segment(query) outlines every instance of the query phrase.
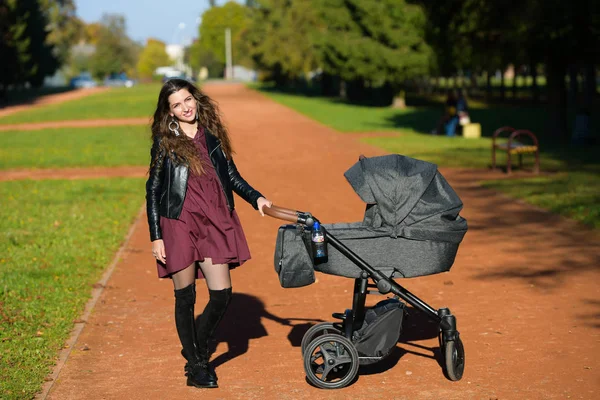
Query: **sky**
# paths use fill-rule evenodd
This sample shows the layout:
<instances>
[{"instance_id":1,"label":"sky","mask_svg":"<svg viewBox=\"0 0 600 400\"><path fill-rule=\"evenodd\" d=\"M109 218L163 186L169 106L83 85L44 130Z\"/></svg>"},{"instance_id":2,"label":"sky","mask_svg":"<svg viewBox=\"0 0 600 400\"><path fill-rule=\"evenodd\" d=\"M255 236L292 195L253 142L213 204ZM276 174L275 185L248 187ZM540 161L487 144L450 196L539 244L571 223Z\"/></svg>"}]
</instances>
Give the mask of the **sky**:
<instances>
[{"instance_id":1,"label":"sky","mask_svg":"<svg viewBox=\"0 0 600 400\"><path fill-rule=\"evenodd\" d=\"M155 38L163 41L168 44L189 44L193 38L197 37L201 14L209 8L209 0L75 0L76 11L79 18L88 23L99 21L104 13L112 13L124 15L126 19L127 31L129 37L134 40L143 43L149 38ZM227 0L216 1L218 6L224 4Z\"/></svg>"}]
</instances>

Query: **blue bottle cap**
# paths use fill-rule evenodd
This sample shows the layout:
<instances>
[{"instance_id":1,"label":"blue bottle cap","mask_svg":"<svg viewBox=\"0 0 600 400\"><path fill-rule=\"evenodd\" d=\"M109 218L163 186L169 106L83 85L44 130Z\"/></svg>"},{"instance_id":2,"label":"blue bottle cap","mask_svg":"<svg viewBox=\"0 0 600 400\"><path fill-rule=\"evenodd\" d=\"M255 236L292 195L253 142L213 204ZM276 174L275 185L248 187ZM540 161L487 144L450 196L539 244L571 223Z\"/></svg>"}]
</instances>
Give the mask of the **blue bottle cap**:
<instances>
[{"instance_id":1,"label":"blue bottle cap","mask_svg":"<svg viewBox=\"0 0 600 400\"><path fill-rule=\"evenodd\" d=\"M313 229L319 229L320 225L319 226L319 222L314 222Z\"/></svg>"}]
</instances>

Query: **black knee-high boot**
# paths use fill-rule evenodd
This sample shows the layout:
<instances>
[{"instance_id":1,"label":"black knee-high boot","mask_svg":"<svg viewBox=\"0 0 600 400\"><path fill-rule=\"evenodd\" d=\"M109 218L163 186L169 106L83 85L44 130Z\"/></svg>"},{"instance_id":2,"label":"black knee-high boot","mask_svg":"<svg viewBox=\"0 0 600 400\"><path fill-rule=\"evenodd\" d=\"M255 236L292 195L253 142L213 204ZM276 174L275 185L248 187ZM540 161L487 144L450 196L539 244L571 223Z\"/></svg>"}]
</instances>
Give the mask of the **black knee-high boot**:
<instances>
[{"instance_id":1,"label":"black knee-high boot","mask_svg":"<svg viewBox=\"0 0 600 400\"><path fill-rule=\"evenodd\" d=\"M211 377L208 371L208 363L200 354L195 326L194 315L194 308L196 296L195 287L194 283L182 289L175 290L175 319L177 331L185 354L188 361L186 366L187 378L187 385L205 388L214 388L218 387L215 379Z\"/></svg>"},{"instance_id":2,"label":"black knee-high boot","mask_svg":"<svg viewBox=\"0 0 600 400\"><path fill-rule=\"evenodd\" d=\"M213 336L216 329L224 315L232 298L232 288L227 288L222 290L209 290L209 301L199 319L198 326L198 344L200 357L207 362L210 374L216 380L218 379L214 370L208 363L210 359L210 354L209 341Z\"/></svg>"}]
</instances>

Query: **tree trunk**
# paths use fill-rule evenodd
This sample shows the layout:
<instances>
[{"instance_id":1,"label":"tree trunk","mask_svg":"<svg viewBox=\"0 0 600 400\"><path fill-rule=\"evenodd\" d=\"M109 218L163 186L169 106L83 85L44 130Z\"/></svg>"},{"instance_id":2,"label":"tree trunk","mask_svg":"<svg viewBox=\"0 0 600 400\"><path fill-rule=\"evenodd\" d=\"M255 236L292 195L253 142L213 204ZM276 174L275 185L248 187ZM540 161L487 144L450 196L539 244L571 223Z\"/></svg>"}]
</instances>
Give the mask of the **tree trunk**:
<instances>
[{"instance_id":1,"label":"tree trunk","mask_svg":"<svg viewBox=\"0 0 600 400\"><path fill-rule=\"evenodd\" d=\"M585 75L583 107L586 112L591 114L593 107L594 100L596 93L596 74L594 62L590 61L585 64L585 69L584 71Z\"/></svg>"},{"instance_id":2,"label":"tree trunk","mask_svg":"<svg viewBox=\"0 0 600 400\"><path fill-rule=\"evenodd\" d=\"M505 72L503 68L501 68L501 78L500 91L500 95L501 101L505 102L504 101L505 99L505 77L504 72Z\"/></svg>"},{"instance_id":3,"label":"tree trunk","mask_svg":"<svg viewBox=\"0 0 600 400\"><path fill-rule=\"evenodd\" d=\"M336 77L327 73L323 73L321 76L321 93L323 96L330 97L339 94L339 90L340 89L336 90L336 80L335 82Z\"/></svg>"},{"instance_id":4,"label":"tree trunk","mask_svg":"<svg viewBox=\"0 0 600 400\"><path fill-rule=\"evenodd\" d=\"M532 62L530 67L531 71L531 75L533 80L531 89L532 91L532 97L535 104L539 103L540 97L539 92L539 88L537 84L537 66L535 62Z\"/></svg>"},{"instance_id":5,"label":"tree trunk","mask_svg":"<svg viewBox=\"0 0 600 400\"><path fill-rule=\"evenodd\" d=\"M361 79L356 79L348 83L346 88L347 98L349 102L356 103L361 103L367 101L367 95L366 84L365 80Z\"/></svg>"},{"instance_id":6,"label":"tree trunk","mask_svg":"<svg viewBox=\"0 0 600 400\"><path fill-rule=\"evenodd\" d=\"M488 69L486 79L486 93L485 97L488 102L491 98L492 92L491 78L492 74Z\"/></svg>"},{"instance_id":7,"label":"tree trunk","mask_svg":"<svg viewBox=\"0 0 600 400\"><path fill-rule=\"evenodd\" d=\"M565 76L567 72L567 66L565 62L559 59L555 59L548 62L546 67L547 71L548 108L548 113L549 129L552 135L560 139L566 143L569 138L569 133L567 125L567 92L565 82Z\"/></svg>"},{"instance_id":8,"label":"tree trunk","mask_svg":"<svg viewBox=\"0 0 600 400\"><path fill-rule=\"evenodd\" d=\"M571 144L578 146L584 146L591 143L590 132L590 127L591 111L593 108L593 100L596 92L595 69L593 62L589 61L584 66L584 78L585 76L583 91L583 105L579 108L577 110L573 132L571 139Z\"/></svg>"},{"instance_id":9,"label":"tree trunk","mask_svg":"<svg viewBox=\"0 0 600 400\"><path fill-rule=\"evenodd\" d=\"M339 92L339 97L343 100L345 101L348 100L347 91L347 82L344 80L343 79L340 83Z\"/></svg>"},{"instance_id":10,"label":"tree trunk","mask_svg":"<svg viewBox=\"0 0 600 400\"><path fill-rule=\"evenodd\" d=\"M517 80L518 76L518 68L515 63L514 70L513 80L512 89L512 99L513 101L517 100L518 92Z\"/></svg>"},{"instance_id":11,"label":"tree trunk","mask_svg":"<svg viewBox=\"0 0 600 400\"><path fill-rule=\"evenodd\" d=\"M470 75L470 82L469 87L467 92L467 96L470 97L474 95L478 90L477 73L473 71Z\"/></svg>"},{"instance_id":12,"label":"tree trunk","mask_svg":"<svg viewBox=\"0 0 600 400\"><path fill-rule=\"evenodd\" d=\"M399 109L405 109L406 107L406 95L405 91L402 90L397 92L393 99L393 101L392 108Z\"/></svg>"},{"instance_id":13,"label":"tree trunk","mask_svg":"<svg viewBox=\"0 0 600 400\"><path fill-rule=\"evenodd\" d=\"M569 90L568 97L569 103L575 110L579 110L578 103L578 94L579 90L578 75L578 66L575 64L571 64L568 69L569 77Z\"/></svg>"}]
</instances>

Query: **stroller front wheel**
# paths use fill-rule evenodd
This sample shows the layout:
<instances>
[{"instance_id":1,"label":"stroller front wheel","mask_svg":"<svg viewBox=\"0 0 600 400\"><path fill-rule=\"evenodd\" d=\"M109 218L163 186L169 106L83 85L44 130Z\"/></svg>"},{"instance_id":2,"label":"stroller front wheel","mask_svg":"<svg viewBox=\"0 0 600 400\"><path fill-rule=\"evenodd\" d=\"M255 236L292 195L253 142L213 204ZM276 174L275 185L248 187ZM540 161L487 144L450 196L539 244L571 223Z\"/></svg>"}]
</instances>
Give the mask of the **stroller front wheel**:
<instances>
[{"instance_id":1,"label":"stroller front wheel","mask_svg":"<svg viewBox=\"0 0 600 400\"><path fill-rule=\"evenodd\" d=\"M446 371L449 379L453 381L457 381L461 379L464 371L465 361L465 357L464 348L460 337L455 338L457 339L445 342L443 349L444 353L445 365Z\"/></svg>"},{"instance_id":2,"label":"stroller front wheel","mask_svg":"<svg viewBox=\"0 0 600 400\"><path fill-rule=\"evenodd\" d=\"M343 336L332 334L321 336L312 341L307 347L304 353L304 367L307 378L310 383L319 388L326 389L336 389L345 387L351 383L358 374L359 364L359 358L357 350L351 342Z\"/></svg>"},{"instance_id":3,"label":"stroller front wheel","mask_svg":"<svg viewBox=\"0 0 600 400\"><path fill-rule=\"evenodd\" d=\"M315 325L308 329L304 335L301 342L301 347L302 355L304 356L305 351L311 341L317 337L324 335L331 334L336 334L341 335L340 329L336 328L333 323L327 322L323 322Z\"/></svg>"}]
</instances>

